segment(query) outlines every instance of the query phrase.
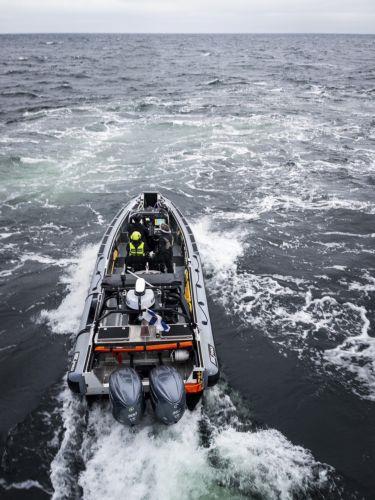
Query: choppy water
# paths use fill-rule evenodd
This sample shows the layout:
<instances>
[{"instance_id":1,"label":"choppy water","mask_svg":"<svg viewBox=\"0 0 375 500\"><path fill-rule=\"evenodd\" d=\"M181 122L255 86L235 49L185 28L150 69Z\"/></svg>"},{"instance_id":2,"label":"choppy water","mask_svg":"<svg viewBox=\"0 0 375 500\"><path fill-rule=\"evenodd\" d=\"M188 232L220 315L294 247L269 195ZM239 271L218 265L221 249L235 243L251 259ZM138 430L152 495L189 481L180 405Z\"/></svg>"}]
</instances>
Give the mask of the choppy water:
<instances>
[{"instance_id":1,"label":"choppy water","mask_svg":"<svg viewBox=\"0 0 375 500\"><path fill-rule=\"evenodd\" d=\"M371 498L375 489L375 339L374 335L375 243L375 77L373 36L256 36L36 35L0 37L0 124L1 316L0 337L1 431L3 447L0 494L4 498L127 498L131 499L222 498ZM144 189L160 190L178 204L192 223L204 262L214 328L225 380L208 394L202 406L171 429L157 426L150 417L135 432L115 424L104 402L88 408L65 389L63 378L99 240L108 222L124 202Z\"/></svg>"}]
</instances>

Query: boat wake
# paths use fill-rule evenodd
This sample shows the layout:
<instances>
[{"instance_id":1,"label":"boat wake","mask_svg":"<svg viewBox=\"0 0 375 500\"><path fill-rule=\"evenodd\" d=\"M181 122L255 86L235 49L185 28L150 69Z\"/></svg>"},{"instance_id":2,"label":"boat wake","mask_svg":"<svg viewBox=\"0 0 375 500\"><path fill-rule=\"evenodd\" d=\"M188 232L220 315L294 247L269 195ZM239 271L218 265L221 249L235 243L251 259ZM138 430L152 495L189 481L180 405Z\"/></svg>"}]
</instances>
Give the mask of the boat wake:
<instances>
[{"instance_id":1,"label":"boat wake","mask_svg":"<svg viewBox=\"0 0 375 500\"><path fill-rule=\"evenodd\" d=\"M64 275L60 278L60 282L66 286L68 292L57 309L45 310L41 311L39 321L47 323L53 332L59 334L73 334L77 332L83 305L85 301L90 282L92 270L97 256L98 249L98 245L89 245L82 248L77 258L68 267Z\"/></svg>"},{"instance_id":2,"label":"boat wake","mask_svg":"<svg viewBox=\"0 0 375 500\"><path fill-rule=\"evenodd\" d=\"M123 427L114 420L106 402L96 402L89 408L67 389L61 393L61 414L64 430L60 447L51 464L51 480L54 491L53 499L80 497L88 499L120 498L139 499L245 498L290 499L298 496L306 498L318 491L330 491L334 488L331 468L316 461L308 450L290 443L280 432L273 429L255 428L247 416L245 424L241 412L226 393L227 388L223 385L209 391L200 407L193 413L186 413L179 423L170 427L154 423L152 415L147 415L142 425L136 428Z\"/></svg>"},{"instance_id":3,"label":"boat wake","mask_svg":"<svg viewBox=\"0 0 375 500\"><path fill-rule=\"evenodd\" d=\"M370 326L367 310L360 299L358 304L327 293L322 293L321 289L308 279L277 274L259 274L246 267L245 259L251 263L251 256L246 259L246 255L252 251L249 243L250 235L232 226L225 231L216 229L212 217L206 216L193 225L205 268L208 274L207 283L212 296L228 315L234 316L250 329L267 336L276 344L281 352L294 351L300 358L312 360L318 369L325 369L327 374L335 376L344 385L361 398L375 401L375 338L369 334ZM364 286L357 283L347 285L349 290L363 293L365 298L373 286L372 278L367 273L365 277L367 282ZM242 335L246 336L246 329Z\"/></svg>"},{"instance_id":4,"label":"boat wake","mask_svg":"<svg viewBox=\"0 0 375 500\"><path fill-rule=\"evenodd\" d=\"M57 403L60 423L51 442L55 451L49 470L55 499L82 497L86 499L119 498L140 499L243 498L287 499L299 497L308 498L315 493L334 491L333 469L316 461L309 451L288 441L280 432L253 424L248 409L223 381L218 387L208 390L203 401L193 413L187 412L179 423L170 427L156 423L151 412L146 414L142 424L134 428L124 427L114 420L106 400L87 403L65 388L58 394ZM61 281L67 286L68 293L57 309L42 312L42 319L47 320L54 334L69 333L78 325L81 312L76 304L83 304L88 285L88 275L95 263L96 246L83 248L75 264L70 265ZM201 247L210 272L217 271L209 280L210 285L225 278L230 270L235 271L235 262L243 250L243 245L233 242L230 256L226 255L213 260L211 250L216 252L221 234L209 232L207 219L202 219L194 229L200 241L204 233L210 238Z\"/></svg>"}]
</instances>

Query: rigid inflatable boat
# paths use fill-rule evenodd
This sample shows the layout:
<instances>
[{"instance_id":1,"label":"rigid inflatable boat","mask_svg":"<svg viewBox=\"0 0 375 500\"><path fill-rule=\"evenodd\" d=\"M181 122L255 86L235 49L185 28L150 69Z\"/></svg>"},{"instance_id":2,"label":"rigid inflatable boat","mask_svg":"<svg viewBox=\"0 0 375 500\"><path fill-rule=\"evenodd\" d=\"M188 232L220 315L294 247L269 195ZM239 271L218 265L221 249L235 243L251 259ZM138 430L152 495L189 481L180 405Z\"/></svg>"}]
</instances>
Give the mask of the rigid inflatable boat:
<instances>
[{"instance_id":1,"label":"rigid inflatable boat","mask_svg":"<svg viewBox=\"0 0 375 500\"><path fill-rule=\"evenodd\" d=\"M131 425L139 422L145 409L146 403L150 400L157 419L167 424L175 423L182 417L186 406L192 411L206 388L215 384L220 376L208 309L201 262L194 236L184 216L172 202L158 193L143 193L120 210L109 226L101 242L93 275L74 349L73 357L67 379L71 390L84 396L109 395L113 415L120 422ZM132 224L136 220L143 227L147 246L156 250L143 253L141 269L133 265L131 247ZM170 264L162 267L155 259L158 243L163 236L163 227L170 231Z\"/></svg>"}]
</instances>

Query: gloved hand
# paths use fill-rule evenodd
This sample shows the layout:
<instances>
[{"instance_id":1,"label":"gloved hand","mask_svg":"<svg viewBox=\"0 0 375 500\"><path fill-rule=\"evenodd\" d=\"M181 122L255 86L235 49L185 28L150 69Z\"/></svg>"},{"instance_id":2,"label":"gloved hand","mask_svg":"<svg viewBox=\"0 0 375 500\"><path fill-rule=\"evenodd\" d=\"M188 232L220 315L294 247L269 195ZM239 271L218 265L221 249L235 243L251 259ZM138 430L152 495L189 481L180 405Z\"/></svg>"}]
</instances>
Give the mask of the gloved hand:
<instances>
[{"instance_id":1,"label":"gloved hand","mask_svg":"<svg viewBox=\"0 0 375 500\"><path fill-rule=\"evenodd\" d=\"M149 251L149 257L152 258L153 258L155 254L152 250L150 253Z\"/></svg>"}]
</instances>

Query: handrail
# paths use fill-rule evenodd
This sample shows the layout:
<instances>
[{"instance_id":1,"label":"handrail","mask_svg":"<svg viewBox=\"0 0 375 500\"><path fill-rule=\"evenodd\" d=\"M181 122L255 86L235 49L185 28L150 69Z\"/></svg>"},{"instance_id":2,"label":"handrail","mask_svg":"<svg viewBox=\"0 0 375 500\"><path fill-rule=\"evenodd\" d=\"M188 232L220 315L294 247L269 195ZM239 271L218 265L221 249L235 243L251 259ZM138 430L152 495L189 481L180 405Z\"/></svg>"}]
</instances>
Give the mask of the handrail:
<instances>
[{"instance_id":1,"label":"handrail","mask_svg":"<svg viewBox=\"0 0 375 500\"><path fill-rule=\"evenodd\" d=\"M193 254L197 262L198 269L196 269L196 271L198 274L198 278L195 284L196 289L198 286L198 284L200 288L202 288L202 284L200 282L201 274L203 273L199 271L200 264L198 258L196 254ZM208 324L208 318L206 313L202 306L202 305L198 299L197 302L199 306L199 307L203 314L206 319L205 318L206 323L204 324ZM198 291L197 294L198 296Z\"/></svg>"}]
</instances>

